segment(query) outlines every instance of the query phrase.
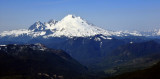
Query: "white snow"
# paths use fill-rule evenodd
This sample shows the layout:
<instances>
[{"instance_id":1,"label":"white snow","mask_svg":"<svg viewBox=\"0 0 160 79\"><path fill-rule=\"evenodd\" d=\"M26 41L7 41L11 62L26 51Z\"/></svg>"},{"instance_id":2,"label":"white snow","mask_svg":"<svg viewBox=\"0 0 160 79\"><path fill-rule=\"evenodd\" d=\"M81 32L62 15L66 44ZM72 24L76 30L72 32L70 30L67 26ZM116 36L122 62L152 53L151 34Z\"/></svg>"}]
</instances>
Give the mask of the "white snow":
<instances>
[{"instance_id":1,"label":"white snow","mask_svg":"<svg viewBox=\"0 0 160 79\"><path fill-rule=\"evenodd\" d=\"M98 37L97 37L93 40L97 41L101 41L102 40Z\"/></svg>"},{"instance_id":2,"label":"white snow","mask_svg":"<svg viewBox=\"0 0 160 79\"><path fill-rule=\"evenodd\" d=\"M105 38L111 40L113 39L109 37L108 37L109 38Z\"/></svg>"},{"instance_id":3,"label":"white snow","mask_svg":"<svg viewBox=\"0 0 160 79\"><path fill-rule=\"evenodd\" d=\"M103 42L100 42L100 49L102 46Z\"/></svg>"},{"instance_id":4,"label":"white snow","mask_svg":"<svg viewBox=\"0 0 160 79\"><path fill-rule=\"evenodd\" d=\"M33 37L41 36L45 35L46 32L45 31L41 31L35 32L31 30L21 29L17 30L5 31L0 34L1 37L9 36L13 37L17 37L23 35L27 35Z\"/></svg>"},{"instance_id":5,"label":"white snow","mask_svg":"<svg viewBox=\"0 0 160 79\"><path fill-rule=\"evenodd\" d=\"M5 45L0 45L1 46L7 46Z\"/></svg>"},{"instance_id":6,"label":"white snow","mask_svg":"<svg viewBox=\"0 0 160 79\"><path fill-rule=\"evenodd\" d=\"M79 17L77 17L73 15L69 15L65 17L60 21L55 24L51 25L51 28L50 28L53 33L54 34L48 35L50 36L54 36L58 37L61 36L74 37L78 37L93 36L99 34L111 35L107 32L107 31L95 26L93 26L87 23L86 21Z\"/></svg>"},{"instance_id":7,"label":"white snow","mask_svg":"<svg viewBox=\"0 0 160 79\"><path fill-rule=\"evenodd\" d=\"M132 40L130 43L131 44L133 44Z\"/></svg>"},{"instance_id":8,"label":"white snow","mask_svg":"<svg viewBox=\"0 0 160 79\"><path fill-rule=\"evenodd\" d=\"M0 36L4 37L2 36L11 36L16 37L23 34L27 34L28 35L30 31L31 30L21 29L19 30L17 30L5 31L0 34Z\"/></svg>"}]
</instances>

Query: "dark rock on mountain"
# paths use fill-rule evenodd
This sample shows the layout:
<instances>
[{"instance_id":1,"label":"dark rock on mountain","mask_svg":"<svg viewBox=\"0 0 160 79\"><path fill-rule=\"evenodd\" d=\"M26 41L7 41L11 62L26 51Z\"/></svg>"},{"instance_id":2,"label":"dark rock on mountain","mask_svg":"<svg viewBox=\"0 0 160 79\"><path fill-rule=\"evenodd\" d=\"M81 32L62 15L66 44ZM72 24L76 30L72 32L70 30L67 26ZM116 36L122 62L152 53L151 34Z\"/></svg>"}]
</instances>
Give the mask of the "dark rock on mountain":
<instances>
[{"instance_id":1,"label":"dark rock on mountain","mask_svg":"<svg viewBox=\"0 0 160 79\"><path fill-rule=\"evenodd\" d=\"M86 67L83 66L71 57L65 52L61 50L59 50L49 49L44 46L41 44L32 44L28 45L1 45L0 48L0 79L15 79L25 79L23 78L30 79L41 79L41 77L47 77L42 79L48 79L55 78L55 75L62 77L59 79L74 79L83 77L87 70ZM12 77L14 78L9 78Z\"/></svg>"}]
</instances>

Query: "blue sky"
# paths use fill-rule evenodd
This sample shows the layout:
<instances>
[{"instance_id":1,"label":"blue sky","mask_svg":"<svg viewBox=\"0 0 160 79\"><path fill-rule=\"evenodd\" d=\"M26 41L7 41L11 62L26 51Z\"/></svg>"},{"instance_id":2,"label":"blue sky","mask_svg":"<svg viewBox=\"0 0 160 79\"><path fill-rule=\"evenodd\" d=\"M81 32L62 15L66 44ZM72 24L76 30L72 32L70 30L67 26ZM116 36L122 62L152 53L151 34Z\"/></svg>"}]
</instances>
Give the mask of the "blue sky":
<instances>
[{"instance_id":1,"label":"blue sky","mask_svg":"<svg viewBox=\"0 0 160 79\"><path fill-rule=\"evenodd\" d=\"M89 21L89 23L93 23L93 24L106 29L113 30L140 30L140 31L144 30L148 30L158 28L160 28L160 0L0 0L0 31L16 29L28 28L31 25L36 21L46 22L51 19L61 20L62 18L68 14L73 14L77 16L80 16L85 19Z\"/></svg>"}]
</instances>

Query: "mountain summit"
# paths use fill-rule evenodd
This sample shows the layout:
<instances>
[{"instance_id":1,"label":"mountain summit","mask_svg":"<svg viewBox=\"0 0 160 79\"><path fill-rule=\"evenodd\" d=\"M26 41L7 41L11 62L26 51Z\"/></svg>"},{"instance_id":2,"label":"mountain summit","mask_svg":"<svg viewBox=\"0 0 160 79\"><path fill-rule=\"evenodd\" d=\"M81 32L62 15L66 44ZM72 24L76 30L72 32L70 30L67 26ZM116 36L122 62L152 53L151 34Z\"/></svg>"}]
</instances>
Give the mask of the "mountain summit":
<instances>
[{"instance_id":1,"label":"mountain summit","mask_svg":"<svg viewBox=\"0 0 160 79\"><path fill-rule=\"evenodd\" d=\"M36 32L37 31L43 31L50 30L51 35L50 33L48 36L49 37L51 36L56 37L62 36L71 37L80 37L91 36L99 34L104 34L108 36L109 35L111 34L107 33L109 32L105 30L100 28L87 23L88 22L84 20L80 17L79 17L72 15L68 15L65 17L60 21L52 20L47 23L44 23L44 24L40 22L39 21L33 24L29 29L30 30L32 30Z\"/></svg>"},{"instance_id":2,"label":"mountain summit","mask_svg":"<svg viewBox=\"0 0 160 79\"><path fill-rule=\"evenodd\" d=\"M42 22L38 21L36 22L28 28L30 29L28 30L35 30L33 31L38 30L44 30L46 26L42 23Z\"/></svg>"}]
</instances>

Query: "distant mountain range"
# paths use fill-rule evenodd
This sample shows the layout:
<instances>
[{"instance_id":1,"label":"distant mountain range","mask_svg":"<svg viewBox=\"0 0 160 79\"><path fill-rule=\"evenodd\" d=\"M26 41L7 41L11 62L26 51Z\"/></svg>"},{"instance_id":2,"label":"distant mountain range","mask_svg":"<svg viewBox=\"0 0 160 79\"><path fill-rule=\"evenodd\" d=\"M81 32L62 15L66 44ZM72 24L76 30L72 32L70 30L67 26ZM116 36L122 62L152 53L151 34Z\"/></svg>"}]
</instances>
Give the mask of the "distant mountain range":
<instances>
[{"instance_id":1,"label":"distant mountain range","mask_svg":"<svg viewBox=\"0 0 160 79\"><path fill-rule=\"evenodd\" d=\"M136 31L132 32L124 31L113 31L105 30L101 28L97 27L92 24L90 24L86 21L80 17L77 17L73 15L68 15L61 20L62 21L51 20L48 22L43 23L39 21L36 22L27 29L14 30L10 31L5 31L0 34L0 37L5 37L9 36L11 37L28 36L33 38L40 37L46 38L53 37L70 37L68 38L75 37L87 37L101 34L105 36L116 36L120 37L125 36L159 36L160 34L159 30L150 31L146 32L140 32ZM109 37L108 39L110 39Z\"/></svg>"}]
</instances>

